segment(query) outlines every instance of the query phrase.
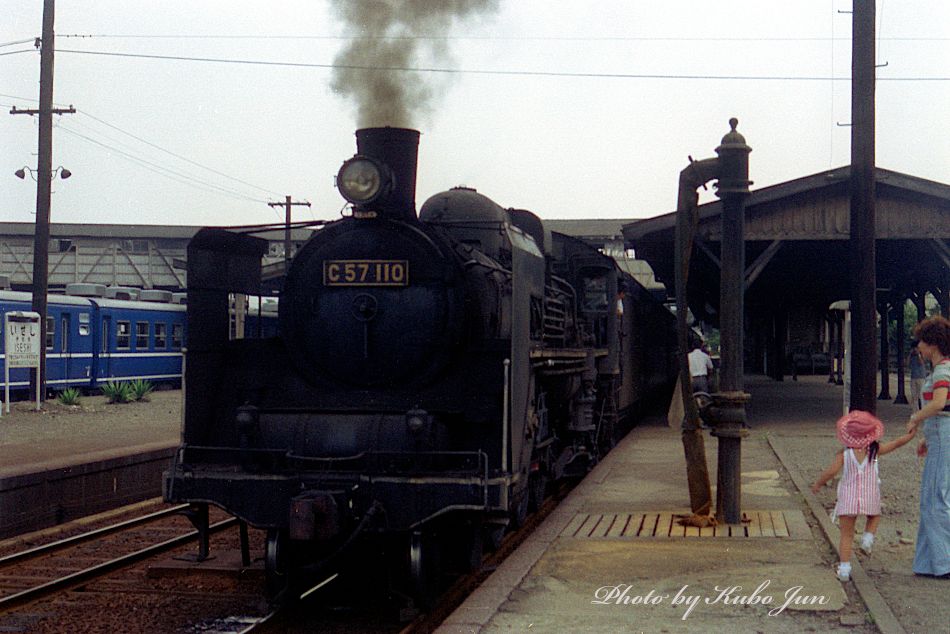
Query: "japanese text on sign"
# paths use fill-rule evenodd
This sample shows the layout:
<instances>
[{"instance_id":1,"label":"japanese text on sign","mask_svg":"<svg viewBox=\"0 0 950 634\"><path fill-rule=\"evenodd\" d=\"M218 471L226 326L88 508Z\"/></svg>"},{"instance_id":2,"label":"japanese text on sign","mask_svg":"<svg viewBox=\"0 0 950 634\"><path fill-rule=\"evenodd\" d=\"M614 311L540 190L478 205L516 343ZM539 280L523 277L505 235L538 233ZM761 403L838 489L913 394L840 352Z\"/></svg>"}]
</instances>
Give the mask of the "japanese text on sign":
<instances>
[{"instance_id":1,"label":"japanese text on sign","mask_svg":"<svg viewBox=\"0 0 950 634\"><path fill-rule=\"evenodd\" d=\"M5 317L4 331L5 359L7 368L22 367L38 367L40 356L40 329L39 316L34 313L26 314L7 313Z\"/></svg>"}]
</instances>

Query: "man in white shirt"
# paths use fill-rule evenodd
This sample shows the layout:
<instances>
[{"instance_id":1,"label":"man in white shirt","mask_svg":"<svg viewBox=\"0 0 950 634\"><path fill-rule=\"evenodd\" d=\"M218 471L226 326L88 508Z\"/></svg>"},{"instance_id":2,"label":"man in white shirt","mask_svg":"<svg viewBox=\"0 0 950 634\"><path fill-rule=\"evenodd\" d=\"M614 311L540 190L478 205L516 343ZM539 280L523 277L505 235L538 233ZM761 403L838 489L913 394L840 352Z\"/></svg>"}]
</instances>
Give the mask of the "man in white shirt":
<instances>
[{"instance_id":1,"label":"man in white shirt","mask_svg":"<svg viewBox=\"0 0 950 634\"><path fill-rule=\"evenodd\" d=\"M714 369L711 357L702 349L702 343L698 341L694 341L692 350L688 355L688 360L693 392L709 392L709 375Z\"/></svg>"}]
</instances>

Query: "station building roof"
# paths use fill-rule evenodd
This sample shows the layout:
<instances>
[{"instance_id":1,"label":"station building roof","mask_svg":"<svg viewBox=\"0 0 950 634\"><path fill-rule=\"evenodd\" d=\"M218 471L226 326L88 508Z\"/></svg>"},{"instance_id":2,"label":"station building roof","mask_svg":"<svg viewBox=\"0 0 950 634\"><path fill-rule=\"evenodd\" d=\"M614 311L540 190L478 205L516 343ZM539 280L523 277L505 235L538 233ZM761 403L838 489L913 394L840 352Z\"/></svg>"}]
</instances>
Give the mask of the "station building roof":
<instances>
[{"instance_id":1,"label":"station building roof","mask_svg":"<svg viewBox=\"0 0 950 634\"><path fill-rule=\"evenodd\" d=\"M850 167L842 167L753 191L746 201L745 226L746 306L781 306L793 303L827 304L850 297L848 242L850 235ZM919 291L945 291L950 285L950 186L881 168L876 168L875 207L877 284L879 295L906 296ZM691 262L688 294L690 307L696 315L715 324L719 300L719 263L722 205L720 200L699 206L699 222ZM634 248L638 257L647 260L671 294L675 292L674 267L676 260L674 245L676 211L623 225L626 246Z\"/></svg>"}]
</instances>

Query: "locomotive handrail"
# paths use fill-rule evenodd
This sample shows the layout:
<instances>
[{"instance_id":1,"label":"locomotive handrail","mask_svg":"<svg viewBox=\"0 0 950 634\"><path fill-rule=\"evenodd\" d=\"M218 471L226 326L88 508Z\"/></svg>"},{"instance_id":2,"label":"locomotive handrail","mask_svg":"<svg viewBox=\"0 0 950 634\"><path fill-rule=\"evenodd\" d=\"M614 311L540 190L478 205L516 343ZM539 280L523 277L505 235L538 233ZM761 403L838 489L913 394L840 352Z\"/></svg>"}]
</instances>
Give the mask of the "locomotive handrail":
<instances>
[{"instance_id":1,"label":"locomotive handrail","mask_svg":"<svg viewBox=\"0 0 950 634\"><path fill-rule=\"evenodd\" d=\"M511 361L507 357L503 362L503 395L502 418L502 437L501 468L502 472L507 472L508 468L507 464L508 439L509 431L509 413L510 391L509 378Z\"/></svg>"},{"instance_id":2,"label":"locomotive handrail","mask_svg":"<svg viewBox=\"0 0 950 634\"><path fill-rule=\"evenodd\" d=\"M511 224L504 221L467 220L439 221L441 220L428 219L426 224L442 227L463 227L470 228L472 227L490 229L504 229L506 224Z\"/></svg>"}]
</instances>

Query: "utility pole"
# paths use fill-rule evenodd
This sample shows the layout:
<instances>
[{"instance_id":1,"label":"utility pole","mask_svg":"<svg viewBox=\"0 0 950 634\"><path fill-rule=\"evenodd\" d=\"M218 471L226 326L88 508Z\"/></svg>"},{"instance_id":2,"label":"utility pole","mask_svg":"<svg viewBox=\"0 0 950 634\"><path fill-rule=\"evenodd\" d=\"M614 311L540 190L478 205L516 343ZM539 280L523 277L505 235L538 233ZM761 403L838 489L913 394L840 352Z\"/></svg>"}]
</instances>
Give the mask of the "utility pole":
<instances>
[{"instance_id":1,"label":"utility pole","mask_svg":"<svg viewBox=\"0 0 950 634\"><path fill-rule=\"evenodd\" d=\"M287 195L284 202L272 202L267 204L272 207L285 207L285 233L284 246L285 252L284 256L285 260L285 275L291 255L291 208L296 205L310 207L310 203L305 201L293 201L291 196Z\"/></svg>"},{"instance_id":2,"label":"utility pole","mask_svg":"<svg viewBox=\"0 0 950 634\"><path fill-rule=\"evenodd\" d=\"M874 413L876 409L876 374L878 366L875 345L876 326L875 163L875 0L854 0L852 19L852 102L850 198L850 227L849 254L851 301L851 333L852 345L850 409L858 409Z\"/></svg>"},{"instance_id":3,"label":"utility pole","mask_svg":"<svg viewBox=\"0 0 950 634\"><path fill-rule=\"evenodd\" d=\"M32 310L40 315L40 347L39 366L35 371L31 370L31 390L38 404L45 400L46 371L46 353L48 270L49 227L51 202L52 158L52 114L75 113L73 106L67 109L53 109L54 29L55 0L44 0L44 7L41 43L40 97L38 110L19 110L13 107L11 114L39 115L36 212L33 269Z\"/></svg>"}]
</instances>

